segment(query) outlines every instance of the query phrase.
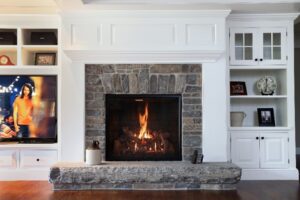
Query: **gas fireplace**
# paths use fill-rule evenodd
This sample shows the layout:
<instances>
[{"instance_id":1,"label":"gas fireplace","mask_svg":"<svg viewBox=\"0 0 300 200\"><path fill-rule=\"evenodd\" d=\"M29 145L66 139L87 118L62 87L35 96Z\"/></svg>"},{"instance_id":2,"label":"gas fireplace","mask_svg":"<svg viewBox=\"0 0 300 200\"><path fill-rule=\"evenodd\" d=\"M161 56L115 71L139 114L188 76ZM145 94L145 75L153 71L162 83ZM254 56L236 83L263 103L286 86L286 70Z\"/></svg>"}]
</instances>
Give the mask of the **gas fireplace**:
<instances>
[{"instance_id":1,"label":"gas fireplace","mask_svg":"<svg viewBox=\"0 0 300 200\"><path fill-rule=\"evenodd\" d=\"M106 94L106 160L111 161L138 161L157 160L182 160L181 147L181 95L171 94L173 95L152 95L148 94L142 95L132 95L110 94Z\"/></svg>"}]
</instances>

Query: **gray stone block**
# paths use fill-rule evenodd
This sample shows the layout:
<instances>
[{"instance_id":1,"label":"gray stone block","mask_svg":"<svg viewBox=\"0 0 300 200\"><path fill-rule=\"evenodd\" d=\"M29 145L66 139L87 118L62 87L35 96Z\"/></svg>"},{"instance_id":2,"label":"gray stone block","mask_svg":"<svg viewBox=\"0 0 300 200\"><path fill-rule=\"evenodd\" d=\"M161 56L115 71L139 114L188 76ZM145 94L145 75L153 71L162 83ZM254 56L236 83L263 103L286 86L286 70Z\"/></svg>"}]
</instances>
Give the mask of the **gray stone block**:
<instances>
[{"instance_id":1,"label":"gray stone block","mask_svg":"<svg viewBox=\"0 0 300 200\"><path fill-rule=\"evenodd\" d=\"M166 93L168 92L168 88L169 76L167 75L159 75L158 78L158 93Z\"/></svg>"},{"instance_id":2,"label":"gray stone block","mask_svg":"<svg viewBox=\"0 0 300 200\"><path fill-rule=\"evenodd\" d=\"M158 92L158 83L157 76L155 75L151 75L150 80L150 93L154 94Z\"/></svg>"}]
</instances>

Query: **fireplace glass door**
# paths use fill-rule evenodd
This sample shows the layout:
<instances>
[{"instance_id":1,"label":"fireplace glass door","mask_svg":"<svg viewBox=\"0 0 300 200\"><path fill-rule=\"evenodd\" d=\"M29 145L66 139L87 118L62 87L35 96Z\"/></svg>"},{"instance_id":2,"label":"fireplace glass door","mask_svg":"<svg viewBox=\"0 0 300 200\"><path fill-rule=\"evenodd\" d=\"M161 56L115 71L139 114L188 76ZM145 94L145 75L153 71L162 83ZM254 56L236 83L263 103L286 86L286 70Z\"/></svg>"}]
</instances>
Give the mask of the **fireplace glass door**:
<instances>
[{"instance_id":1,"label":"fireplace glass door","mask_svg":"<svg viewBox=\"0 0 300 200\"><path fill-rule=\"evenodd\" d=\"M181 160L182 158L181 147L181 95L152 95L148 94L144 95L132 95L106 94L106 160L111 161L152 161Z\"/></svg>"}]
</instances>

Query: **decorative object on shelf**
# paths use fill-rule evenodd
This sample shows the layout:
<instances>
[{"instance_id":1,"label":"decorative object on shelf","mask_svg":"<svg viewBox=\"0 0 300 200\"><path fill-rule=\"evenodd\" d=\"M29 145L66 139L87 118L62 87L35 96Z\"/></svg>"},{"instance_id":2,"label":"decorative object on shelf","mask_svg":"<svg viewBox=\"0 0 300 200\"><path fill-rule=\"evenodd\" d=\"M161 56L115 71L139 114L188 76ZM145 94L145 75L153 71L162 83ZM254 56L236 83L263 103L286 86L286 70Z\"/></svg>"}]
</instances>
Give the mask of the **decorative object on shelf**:
<instances>
[{"instance_id":1,"label":"decorative object on shelf","mask_svg":"<svg viewBox=\"0 0 300 200\"><path fill-rule=\"evenodd\" d=\"M246 117L247 116L246 113L242 112L230 112L231 126L234 127L239 127L243 126L243 121Z\"/></svg>"},{"instance_id":2,"label":"decorative object on shelf","mask_svg":"<svg viewBox=\"0 0 300 200\"><path fill-rule=\"evenodd\" d=\"M0 65L14 65L11 61L9 57L5 55L1 55L0 58Z\"/></svg>"},{"instance_id":3,"label":"decorative object on shelf","mask_svg":"<svg viewBox=\"0 0 300 200\"><path fill-rule=\"evenodd\" d=\"M0 32L0 45L17 45L17 40L16 33L12 31L10 32Z\"/></svg>"},{"instance_id":4,"label":"decorative object on shelf","mask_svg":"<svg viewBox=\"0 0 300 200\"><path fill-rule=\"evenodd\" d=\"M99 141L95 140L92 142L92 146L90 146L90 147L86 149L86 164L89 165L96 165L101 164L101 152L99 146Z\"/></svg>"},{"instance_id":5,"label":"decorative object on shelf","mask_svg":"<svg viewBox=\"0 0 300 200\"><path fill-rule=\"evenodd\" d=\"M55 65L56 55L56 53L36 53L35 58L35 65Z\"/></svg>"},{"instance_id":6,"label":"decorative object on shelf","mask_svg":"<svg viewBox=\"0 0 300 200\"><path fill-rule=\"evenodd\" d=\"M274 109L272 108L257 108L258 118L259 126L275 126L274 111Z\"/></svg>"},{"instance_id":7,"label":"decorative object on shelf","mask_svg":"<svg viewBox=\"0 0 300 200\"><path fill-rule=\"evenodd\" d=\"M259 92L263 95L273 95L275 91L277 88L277 83L275 77L271 76L265 76L263 77L257 81L256 85Z\"/></svg>"},{"instance_id":8,"label":"decorative object on shelf","mask_svg":"<svg viewBox=\"0 0 300 200\"><path fill-rule=\"evenodd\" d=\"M30 41L32 45L57 45L57 38L54 32L31 32L31 36Z\"/></svg>"},{"instance_id":9,"label":"decorative object on shelf","mask_svg":"<svg viewBox=\"0 0 300 200\"><path fill-rule=\"evenodd\" d=\"M194 152L192 156L192 161L191 159L192 164L199 164L203 163L203 156L204 158L203 154L198 154L198 150L194 150Z\"/></svg>"},{"instance_id":10,"label":"decorative object on shelf","mask_svg":"<svg viewBox=\"0 0 300 200\"><path fill-rule=\"evenodd\" d=\"M239 81L230 81L230 95L247 95L247 91L245 82Z\"/></svg>"}]
</instances>

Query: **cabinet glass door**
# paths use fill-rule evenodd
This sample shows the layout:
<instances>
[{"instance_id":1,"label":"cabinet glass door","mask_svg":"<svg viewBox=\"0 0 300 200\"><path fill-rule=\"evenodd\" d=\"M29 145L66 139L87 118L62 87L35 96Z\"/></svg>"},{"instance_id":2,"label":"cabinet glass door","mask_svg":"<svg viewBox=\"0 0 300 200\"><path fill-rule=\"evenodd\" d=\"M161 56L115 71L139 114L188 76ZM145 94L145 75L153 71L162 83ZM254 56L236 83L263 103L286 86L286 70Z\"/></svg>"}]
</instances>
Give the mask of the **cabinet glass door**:
<instances>
[{"instance_id":1,"label":"cabinet glass door","mask_svg":"<svg viewBox=\"0 0 300 200\"><path fill-rule=\"evenodd\" d=\"M230 31L230 64L235 65L253 65L258 63L254 60L256 52L255 49L255 44L256 36L255 29L249 28L245 28L241 29L237 28L232 28Z\"/></svg>"},{"instance_id":2,"label":"cabinet glass door","mask_svg":"<svg viewBox=\"0 0 300 200\"><path fill-rule=\"evenodd\" d=\"M286 29L284 28L267 28L269 29L264 29L261 31L262 41L261 57L259 58L261 63L264 64L285 64L286 62L286 55L285 51L286 39Z\"/></svg>"}]
</instances>

